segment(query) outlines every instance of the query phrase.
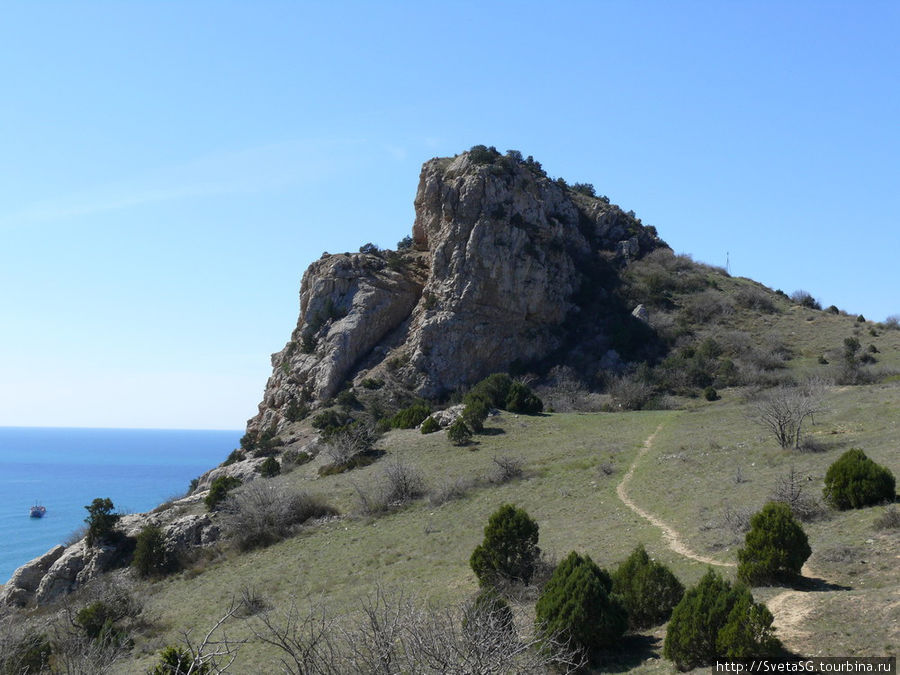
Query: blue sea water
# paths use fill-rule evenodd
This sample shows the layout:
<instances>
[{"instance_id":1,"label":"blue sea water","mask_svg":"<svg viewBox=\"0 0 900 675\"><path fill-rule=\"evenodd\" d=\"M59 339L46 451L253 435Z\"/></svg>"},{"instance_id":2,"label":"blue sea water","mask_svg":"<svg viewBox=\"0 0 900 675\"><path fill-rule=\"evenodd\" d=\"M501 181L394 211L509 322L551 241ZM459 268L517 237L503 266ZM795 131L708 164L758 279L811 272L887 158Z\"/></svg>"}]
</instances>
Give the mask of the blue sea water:
<instances>
[{"instance_id":1,"label":"blue sea water","mask_svg":"<svg viewBox=\"0 0 900 675\"><path fill-rule=\"evenodd\" d=\"M66 540L71 533L83 524L87 513L84 507L97 497L110 497L117 512L146 512L172 496L184 494L192 479L221 462L238 444L242 431L158 430L0 427L0 583L5 583L16 568ZM48 511L42 519L29 518L29 508L36 503L44 505Z\"/></svg>"}]
</instances>

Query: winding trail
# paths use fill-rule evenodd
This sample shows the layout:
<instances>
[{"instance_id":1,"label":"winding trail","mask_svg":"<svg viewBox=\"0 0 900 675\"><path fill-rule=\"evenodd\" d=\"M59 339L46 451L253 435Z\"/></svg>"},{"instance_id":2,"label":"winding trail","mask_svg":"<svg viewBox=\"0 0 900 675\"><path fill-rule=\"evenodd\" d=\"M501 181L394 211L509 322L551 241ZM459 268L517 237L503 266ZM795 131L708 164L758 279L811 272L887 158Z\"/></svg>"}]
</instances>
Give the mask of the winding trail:
<instances>
[{"instance_id":1,"label":"winding trail","mask_svg":"<svg viewBox=\"0 0 900 675\"><path fill-rule=\"evenodd\" d=\"M637 455L616 489L618 497L627 507L652 524L662 530L664 541L671 550L683 556L701 563L723 567L736 567L735 563L717 561L697 553L688 547L675 529L651 513L636 505L627 493L627 487L638 463L652 447L655 438L663 426L662 422L651 435L646 439ZM795 644L809 638L810 633L799 628L815 606L815 601L811 594L804 591L790 589L782 592L769 599L766 604L774 617L774 625L779 635L790 643ZM813 574L807 565L800 572L809 578Z\"/></svg>"},{"instance_id":2,"label":"winding trail","mask_svg":"<svg viewBox=\"0 0 900 675\"><path fill-rule=\"evenodd\" d=\"M627 507L652 524L662 530L664 540L670 549L683 556L701 563L723 567L736 567L735 563L723 562L704 556L695 552L687 546L676 530L649 512L636 505L628 495L626 489L632 477L635 468L640 460L652 446L655 438L663 426L662 422L656 429L644 442L640 450L626 473L623 477L616 489L618 497Z\"/></svg>"}]
</instances>

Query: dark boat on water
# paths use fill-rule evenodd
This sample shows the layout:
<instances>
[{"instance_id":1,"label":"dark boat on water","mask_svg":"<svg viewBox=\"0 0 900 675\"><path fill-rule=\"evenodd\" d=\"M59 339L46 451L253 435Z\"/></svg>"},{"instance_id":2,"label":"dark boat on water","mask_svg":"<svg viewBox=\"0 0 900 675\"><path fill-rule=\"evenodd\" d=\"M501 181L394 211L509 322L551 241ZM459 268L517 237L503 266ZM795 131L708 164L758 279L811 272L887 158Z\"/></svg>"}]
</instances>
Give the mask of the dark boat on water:
<instances>
[{"instance_id":1,"label":"dark boat on water","mask_svg":"<svg viewBox=\"0 0 900 675\"><path fill-rule=\"evenodd\" d=\"M30 508L30 518L41 518L45 515L46 511L45 507L41 505L35 505Z\"/></svg>"}]
</instances>

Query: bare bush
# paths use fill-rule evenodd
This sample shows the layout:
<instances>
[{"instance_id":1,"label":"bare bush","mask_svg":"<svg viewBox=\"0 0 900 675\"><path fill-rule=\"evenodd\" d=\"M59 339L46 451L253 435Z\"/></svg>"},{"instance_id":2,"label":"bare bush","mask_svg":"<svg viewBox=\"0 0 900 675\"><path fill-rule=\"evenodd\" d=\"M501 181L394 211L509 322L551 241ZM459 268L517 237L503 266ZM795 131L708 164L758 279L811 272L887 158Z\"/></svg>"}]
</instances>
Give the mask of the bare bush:
<instances>
[{"instance_id":1,"label":"bare bush","mask_svg":"<svg viewBox=\"0 0 900 675\"><path fill-rule=\"evenodd\" d=\"M792 464L788 472L778 477L772 493L772 501L785 503L791 510L794 516L803 522L809 522L819 518L827 511L821 501L804 491L806 484L810 482L810 477L801 475Z\"/></svg>"},{"instance_id":2,"label":"bare bush","mask_svg":"<svg viewBox=\"0 0 900 675\"><path fill-rule=\"evenodd\" d=\"M421 497L426 493L426 488L424 478L418 468L401 460L396 460L387 464L381 473L381 477L384 487L386 501L391 505L397 506L405 504Z\"/></svg>"},{"instance_id":3,"label":"bare bush","mask_svg":"<svg viewBox=\"0 0 900 675\"><path fill-rule=\"evenodd\" d=\"M271 481L256 480L229 496L222 509L222 517L226 536L232 538L241 550L270 545L292 534L297 526L310 519L335 514L336 510L330 506L319 496L300 491L289 491L282 484Z\"/></svg>"},{"instance_id":4,"label":"bare bush","mask_svg":"<svg viewBox=\"0 0 900 675\"><path fill-rule=\"evenodd\" d=\"M352 483L357 494L358 510L364 515L377 515L406 504L425 495L426 487L423 474L415 467L398 459L385 466L372 486L363 486L356 483Z\"/></svg>"},{"instance_id":5,"label":"bare bush","mask_svg":"<svg viewBox=\"0 0 900 675\"><path fill-rule=\"evenodd\" d=\"M885 508L883 512L874 522L874 528L880 530L900 530L900 510L894 505L890 505Z\"/></svg>"},{"instance_id":6,"label":"bare bush","mask_svg":"<svg viewBox=\"0 0 900 675\"><path fill-rule=\"evenodd\" d=\"M182 631L182 640L187 663L183 675L190 675L194 673L225 673L233 664L239 650L248 641L244 639L229 639L226 630L226 625L239 611L241 607L238 603L232 602L228 609L199 640L193 638L191 631Z\"/></svg>"},{"instance_id":7,"label":"bare bush","mask_svg":"<svg viewBox=\"0 0 900 675\"><path fill-rule=\"evenodd\" d=\"M493 455L492 460L494 467L489 477L489 482L496 484L502 484L520 478L523 474L524 460L520 457L508 455Z\"/></svg>"},{"instance_id":8,"label":"bare bush","mask_svg":"<svg viewBox=\"0 0 900 675\"><path fill-rule=\"evenodd\" d=\"M765 313L775 313L777 308L769 293L760 288L753 286L743 286L734 294L734 299L737 305L744 308L759 311Z\"/></svg>"},{"instance_id":9,"label":"bare bush","mask_svg":"<svg viewBox=\"0 0 900 675\"><path fill-rule=\"evenodd\" d=\"M824 388L820 381L810 381L805 386L789 387L779 387L762 395L752 406L752 418L760 425L772 433L782 448L800 448L802 427L807 420L814 422L814 416L824 410L822 403Z\"/></svg>"},{"instance_id":10,"label":"bare bush","mask_svg":"<svg viewBox=\"0 0 900 675\"><path fill-rule=\"evenodd\" d=\"M889 330L900 330L900 315L895 314L887 317L884 322L884 329Z\"/></svg>"},{"instance_id":11,"label":"bare bush","mask_svg":"<svg viewBox=\"0 0 900 675\"><path fill-rule=\"evenodd\" d=\"M610 383L608 391L612 398L614 406L623 410L638 410L648 403L654 393L653 385L642 379L631 375L614 378Z\"/></svg>"},{"instance_id":12,"label":"bare bush","mask_svg":"<svg viewBox=\"0 0 900 675\"><path fill-rule=\"evenodd\" d=\"M686 299L682 312L682 317L691 324L706 324L730 316L734 313L734 306L731 300L719 291L708 289Z\"/></svg>"},{"instance_id":13,"label":"bare bush","mask_svg":"<svg viewBox=\"0 0 900 675\"><path fill-rule=\"evenodd\" d=\"M357 612L337 620L331 617L320 601L302 612L294 602L284 613L268 613L260 617L254 631L257 638L281 651L281 665L284 672L297 675L378 674L413 673L425 675L477 673L507 674L552 672L569 673L584 664L583 656L562 646L561 640L520 633L510 621L510 615L487 604L468 604L442 609L433 608L402 592L388 593L378 587Z\"/></svg>"},{"instance_id":14,"label":"bare bush","mask_svg":"<svg viewBox=\"0 0 900 675\"><path fill-rule=\"evenodd\" d=\"M239 613L243 616L252 616L270 609L270 604L268 599L264 593L256 586L248 584L243 584L240 590L240 598Z\"/></svg>"},{"instance_id":15,"label":"bare bush","mask_svg":"<svg viewBox=\"0 0 900 675\"><path fill-rule=\"evenodd\" d=\"M459 478L449 479L442 483L434 490L430 493L430 503L435 507L450 501L463 498L470 491L473 486L473 482L469 479Z\"/></svg>"},{"instance_id":16,"label":"bare bush","mask_svg":"<svg viewBox=\"0 0 900 675\"><path fill-rule=\"evenodd\" d=\"M346 465L355 457L371 449L377 439L377 434L370 423L360 421L345 426L331 434L324 446L323 452L333 465Z\"/></svg>"},{"instance_id":17,"label":"bare bush","mask_svg":"<svg viewBox=\"0 0 900 675\"><path fill-rule=\"evenodd\" d=\"M753 513L752 509L745 507L733 507L730 503L726 503L722 515L722 524L724 528L734 534L743 534L750 530L750 521Z\"/></svg>"},{"instance_id":18,"label":"bare bush","mask_svg":"<svg viewBox=\"0 0 900 675\"><path fill-rule=\"evenodd\" d=\"M615 463L611 461L605 461L600 463L599 470L602 476L608 476L613 475L616 471Z\"/></svg>"}]
</instances>

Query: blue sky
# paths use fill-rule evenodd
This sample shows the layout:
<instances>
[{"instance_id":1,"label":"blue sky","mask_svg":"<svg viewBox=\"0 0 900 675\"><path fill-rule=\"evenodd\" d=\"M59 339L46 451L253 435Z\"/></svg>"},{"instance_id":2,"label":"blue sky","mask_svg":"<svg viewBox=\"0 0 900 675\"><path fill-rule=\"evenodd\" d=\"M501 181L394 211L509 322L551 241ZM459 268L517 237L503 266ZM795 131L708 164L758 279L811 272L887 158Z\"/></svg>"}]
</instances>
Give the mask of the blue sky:
<instances>
[{"instance_id":1,"label":"blue sky","mask_svg":"<svg viewBox=\"0 0 900 675\"><path fill-rule=\"evenodd\" d=\"M588 183L655 227L675 250L721 266L729 253L732 272L788 291L807 289L822 301L877 320L900 311L897 295L900 197L900 2L791 2L79 2L5 3L0 32L3 101L0 107L0 425L240 428L254 412L270 370L268 354L282 348L297 318L300 276L323 251L351 251L368 241L390 247L410 231L419 167L429 157L452 155L480 142L533 155L552 176Z\"/></svg>"}]
</instances>

